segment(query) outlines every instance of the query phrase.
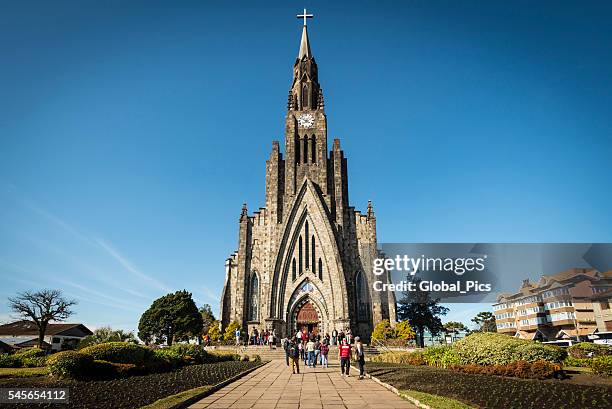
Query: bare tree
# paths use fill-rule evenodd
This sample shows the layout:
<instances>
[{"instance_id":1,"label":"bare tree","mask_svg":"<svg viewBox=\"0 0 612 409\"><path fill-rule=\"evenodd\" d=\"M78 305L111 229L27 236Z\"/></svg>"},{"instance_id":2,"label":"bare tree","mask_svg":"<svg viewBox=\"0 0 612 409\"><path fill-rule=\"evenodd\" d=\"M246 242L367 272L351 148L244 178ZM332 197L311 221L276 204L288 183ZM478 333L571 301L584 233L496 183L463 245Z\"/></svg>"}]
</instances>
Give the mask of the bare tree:
<instances>
[{"instance_id":1,"label":"bare tree","mask_svg":"<svg viewBox=\"0 0 612 409\"><path fill-rule=\"evenodd\" d=\"M63 298L61 290L53 290L46 289L35 292L23 292L14 297L9 297L9 307L13 312L18 314L24 319L33 321L37 325L39 334L38 339L38 346L42 349L47 326L50 321L62 321L68 318L74 312L69 308L78 303L74 300L67 300Z\"/></svg>"}]
</instances>

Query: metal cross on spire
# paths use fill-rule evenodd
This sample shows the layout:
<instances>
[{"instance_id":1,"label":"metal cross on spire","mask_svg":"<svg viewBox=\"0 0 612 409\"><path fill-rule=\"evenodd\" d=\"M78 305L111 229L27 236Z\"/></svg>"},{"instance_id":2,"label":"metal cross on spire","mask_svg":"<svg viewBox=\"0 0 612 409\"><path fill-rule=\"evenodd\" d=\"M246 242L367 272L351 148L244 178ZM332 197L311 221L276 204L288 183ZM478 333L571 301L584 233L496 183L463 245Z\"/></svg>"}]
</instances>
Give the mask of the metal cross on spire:
<instances>
[{"instance_id":1,"label":"metal cross on spire","mask_svg":"<svg viewBox=\"0 0 612 409\"><path fill-rule=\"evenodd\" d=\"M305 9L303 10L303 14L295 16L298 18L303 18L304 22L304 26L307 26L307 18L313 18L314 15L312 14L307 14L307 10Z\"/></svg>"}]
</instances>

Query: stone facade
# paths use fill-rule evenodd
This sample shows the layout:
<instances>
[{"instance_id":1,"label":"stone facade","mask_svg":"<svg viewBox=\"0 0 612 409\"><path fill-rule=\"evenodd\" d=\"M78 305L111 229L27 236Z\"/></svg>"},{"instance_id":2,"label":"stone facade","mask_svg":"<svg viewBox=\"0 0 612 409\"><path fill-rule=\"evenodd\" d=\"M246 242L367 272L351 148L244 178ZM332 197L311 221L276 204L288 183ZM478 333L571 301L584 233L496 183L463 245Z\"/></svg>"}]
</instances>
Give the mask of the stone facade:
<instances>
[{"instance_id":1,"label":"stone facade","mask_svg":"<svg viewBox=\"0 0 612 409\"><path fill-rule=\"evenodd\" d=\"M285 121L285 147L283 156L278 141L273 141L271 154L266 163L266 201L264 207L249 215L245 204L240 215L238 248L226 261L226 279L221 301L221 317L223 328L235 320L250 332L255 327L261 330L274 328L281 336L307 325L311 330L326 333L351 327L353 333L368 339L375 324L384 318L395 322L396 304L393 293L372 291L372 259L377 257L376 217L370 201L364 215L349 205L347 163L338 139L333 140L332 149L328 152L327 131L323 94L318 81L318 67L311 53L307 30L304 25L298 56L295 62ZM390 281L388 273L376 280Z\"/></svg>"}]
</instances>

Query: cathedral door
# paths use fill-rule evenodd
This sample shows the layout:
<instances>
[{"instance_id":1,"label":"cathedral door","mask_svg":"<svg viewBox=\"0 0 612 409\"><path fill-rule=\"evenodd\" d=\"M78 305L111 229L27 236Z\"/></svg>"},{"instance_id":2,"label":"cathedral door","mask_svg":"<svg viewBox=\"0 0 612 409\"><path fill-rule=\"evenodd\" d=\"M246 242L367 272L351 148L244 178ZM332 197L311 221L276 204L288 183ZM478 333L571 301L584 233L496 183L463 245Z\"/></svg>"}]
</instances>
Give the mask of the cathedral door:
<instances>
[{"instance_id":1,"label":"cathedral door","mask_svg":"<svg viewBox=\"0 0 612 409\"><path fill-rule=\"evenodd\" d=\"M303 332L306 331L315 335L318 333L319 319L318 313L314 307L310 302L306 302L299 310L297 316L297 325Z\"/></svg>"}]
</instances>

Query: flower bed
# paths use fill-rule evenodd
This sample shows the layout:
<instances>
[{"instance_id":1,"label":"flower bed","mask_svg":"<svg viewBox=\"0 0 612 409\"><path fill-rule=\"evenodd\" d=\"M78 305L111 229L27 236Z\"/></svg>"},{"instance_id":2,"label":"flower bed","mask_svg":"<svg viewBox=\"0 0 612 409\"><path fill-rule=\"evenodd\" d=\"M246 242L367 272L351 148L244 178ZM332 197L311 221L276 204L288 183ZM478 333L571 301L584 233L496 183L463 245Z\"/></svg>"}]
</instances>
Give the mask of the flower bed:
<instances>
[{"instance_id":1,"label":"flower bed","mask_svg":"<svg viewBox=\"0 0 612 409\"><path fill-rule=\"evenodd\" d=\"M249 369L256 367L260 363L256 362L229 361L225 362L186 366L171 372L157 373L141 376L132 376L127 378L98 381L56 380L47 379L33 380L28 381L13 379L0 381L0 387L37 387L54 388L66 387L70 389L69 403L65 408L102 409L110 408L125 409L135 409L152 403L162 398L187 390L206 385L214 385L233 377ZM36 405L41 408L52 407L51 405Z\"/></svg>"},{"instance_id":2,"label":"flower bed","mask_svg":"<svg viewBox=\"0 0 612 409\"><path fill-rule=\"evenodd\" d=\"M382 381L390 384L399 389L410 389L459 400L468 404L484 408L510 408L519 409L528 408L539 409L567 407L572 407L586 409L593 408L612 407L612 387L606 386L577 385L558 380L539 381L541 380L507 378L491 375L461 373L445 369L426 366L413 366L397 364L372 363L367 368L369 373Z\"/></svg>"}]
</instances>

